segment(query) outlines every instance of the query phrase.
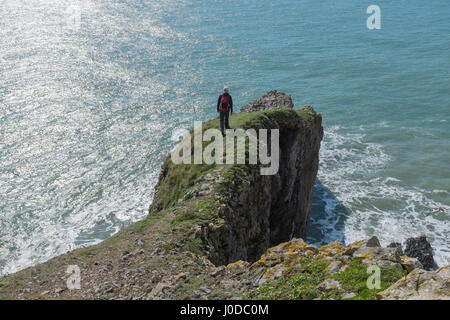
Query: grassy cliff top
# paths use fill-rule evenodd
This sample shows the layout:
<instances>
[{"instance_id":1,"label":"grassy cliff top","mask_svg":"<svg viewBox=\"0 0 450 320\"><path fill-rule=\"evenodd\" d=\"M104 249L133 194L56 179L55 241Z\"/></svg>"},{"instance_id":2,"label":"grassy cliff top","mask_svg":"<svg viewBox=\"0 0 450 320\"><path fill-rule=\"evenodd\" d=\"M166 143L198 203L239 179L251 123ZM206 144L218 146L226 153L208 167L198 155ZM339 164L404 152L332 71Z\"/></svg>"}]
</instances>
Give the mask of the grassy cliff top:
<instances>
[{"instance_id":1,"label":"grassy cliff top","mask_svg":"<svg viewBox=\"0 0 450 320\"><path fill-rule=\"evenodd\" d=\"M242 165L191 164L186 164L176 165L171 161L170 154L166 159L163 165L163 175L157 185L157 191L150 211L158 211L164 208L174 205L199 178L219 168L223 172L231 170L238 170L243 174ZM241 129L246 130L251 128L256 129L273 129L278 128L274 125L298 123L299 118L305 126L311 125L313 119L316 114L312 109L303 109L297 110L289 108L274 109L254 112L242 113L235 113L230 116L230 127L233 129ZM215 129L220 130L219 118L204 122L202 126L202 133L209 129ZM191 130L191 143L194 138L193 130ZM193 146L190 153L193 154ZM203 148L208 144L205 142Z\"/></svg>"}]
</instances>

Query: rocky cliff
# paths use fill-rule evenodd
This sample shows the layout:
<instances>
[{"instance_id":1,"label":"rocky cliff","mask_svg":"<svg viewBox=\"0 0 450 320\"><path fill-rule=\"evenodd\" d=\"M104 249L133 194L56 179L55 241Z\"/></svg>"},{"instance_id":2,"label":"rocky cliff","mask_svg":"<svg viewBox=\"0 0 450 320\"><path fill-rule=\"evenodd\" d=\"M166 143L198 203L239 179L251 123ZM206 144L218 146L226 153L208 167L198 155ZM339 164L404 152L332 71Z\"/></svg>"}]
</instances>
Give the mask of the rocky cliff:
<instances>
[{"instance_id":1,"label":"rocky cliff","mask_svg":"<svg viewBox=\"0 0 450 320\"><path fill-rule=\"evenodd\" d=\"M38 265L0 279L0 299L244 299L372 299L447 298L449 294L448 267L435 271L425 271L417 259L403 256L399 248L381 248L376 237L346 245L335 242L319 248L302 241L307 232L314 180L318 170L318 154L323 133L320 116L310 106L294 111L290 96L271 90L267 95L251 102L241 113L232 115L230 122L231 128L254 129L278 129L280 134L279 170L273 175L260 175L262 164L174 164L169 156L163 164L153 203L146 218L97 245L75 250ZM379 267L381 272L380 287L368 288L366 284L368 278L367 267L373 265ZM203 123L202 132L219 126L218 118ZM79 269L80 288L75 288L69 284L78 274L67 272ZM182 142L195 141L195 131Z\"/></svg>"},{"instance_id":2,"label":"rocky cliff","mask_svg":"<svg viewBox=\"0 0 450 320\"><path fill-rule=\"evenodd\" d=\"M271 246L296 237L304 238L308 229L314 182L318 168L320 143L323 133L320 114L315 113L311 106L298 110L283 108L261 112L255 112L250 116L241 113L232 117L232 125L243 118L242 129L254 129L279 130L279 160L278 171L273 175L261 175L261 164L244 164L228 166L216 166L206 175L197 177L193 188L185 192L184 196L192 194L198 195L195 201L208 202L217 209L217 219L213 218L197 225L197 236L207 245L208 257L215 265L226 264L241 259L248 261L255 261ZM163 168L163 174L158 184L154 203L151 212L172 207L172 203L164 200L168 188L179 183L173 180L178 174L179 167L172 165L168 159ZM203 193L195 192L198 187L206 189ZM205 130L211 127L207 123Z\"/></svg>"}]
</instances>

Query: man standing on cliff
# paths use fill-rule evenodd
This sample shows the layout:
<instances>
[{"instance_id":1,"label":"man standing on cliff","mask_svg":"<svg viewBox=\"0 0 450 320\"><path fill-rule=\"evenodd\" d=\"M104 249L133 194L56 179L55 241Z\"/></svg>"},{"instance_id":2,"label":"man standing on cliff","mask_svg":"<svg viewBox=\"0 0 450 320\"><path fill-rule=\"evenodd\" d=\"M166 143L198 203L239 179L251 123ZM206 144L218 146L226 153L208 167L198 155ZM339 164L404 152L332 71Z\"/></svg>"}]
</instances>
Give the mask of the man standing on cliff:
<instances>
[{"instance_id":1,"label":"man standing on cliff","mask_svg":"<svg viewBox=\"0 0 450 320\"><path fill-rule=\"evenodd\" d=\"M229 114L234 112L233 111L233 104L231 95L229 93L229 89L226 85L223 90L223 94L219 96L219 98L217 104L217 110L220 114L220 125L221 131L223 136L225 136L225 129L230 129L229 124Z\"/></svg>"}]
</instances>

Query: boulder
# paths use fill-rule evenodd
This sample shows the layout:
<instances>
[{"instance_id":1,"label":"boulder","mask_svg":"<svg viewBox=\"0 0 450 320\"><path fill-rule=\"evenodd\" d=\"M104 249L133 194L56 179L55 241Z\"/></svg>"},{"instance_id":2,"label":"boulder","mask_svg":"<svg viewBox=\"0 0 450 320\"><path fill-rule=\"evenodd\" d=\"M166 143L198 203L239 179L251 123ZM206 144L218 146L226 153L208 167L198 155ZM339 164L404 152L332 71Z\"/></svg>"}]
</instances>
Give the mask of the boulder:
<instances>
[{"instance_id":1,"label":"boulder","mask_svg":"<svg viewBox=\"0 0 450 320\"><path fill-rule=\"evenodd\" d=\"M293 108L293 104L291 96L281 92L274 90L266 92L268 93L259 98L252 101L245 105L241 108L241 112L251 112L279 108Z\"/></svg>"},{"instance_id":2,"label":"boulder","mask_svg":"<svg viewBox=\"0 0 450 320\"><path fill-rule=\"evenodd\" d=\"M347 251L347 247L342 245L339 240L336 240L332 242L319 248L319 253L320 251L319 257L327 259L333 259L331 258L337 255L342 254L343 254L346 249Z\"/></svg>"},{"instance_id":3,"label":"boulder","mask_svg":"<svg viewBox=\"0 0 450 320\"><path fill-rule=\"evenodd\" d=\"M377 293L376 297L379 299L398 300L421 300L425 299L430 300L450 300L450 266L446 266L436 271L427 271L420 269L415 269L406 276L406 277L399 280L387 289L381 292Z\"/></svg>"},{"instance_id":4,"label":"boulder","mask_svg":"<svg viewBox=\"0 0 450 320\"><path fill-rule=\"evenodd\" d=\"M404 269L408 272L410 272L413 270L418 268L423 269L423 267L419 260L415 258L413 258L406 256L401 256L401 264Z\"/></svg>"},{"instance_id":5,"label":"boulder","mask_svg":"<svg viewBox=\"0 0 450 320\"><path fill-rule=\"evenodd\" d=\"M350 299L355 297L356 295L356 294L352 292L347 292L349 293L345 293L342 295L342 299Z\"/></svg>"},{"instance_id":6,"label":"boulder","mask_svg":"<svg viewBox=\"0 0 450 320\"><path fill-rule=\"evenodd\" d=\"M401 255L403 255L403 251L401 243L395 242L390 243L387 247L390 248L398 248Z\"/></svg>"},{"instance_id":7,"label":"boulder","mask_svg":"<svg viewBox=\"0 0 450 320\"><path fill-rule=\"evenodd\" d=\"M427 240L425 236L420 236L422 237L410 238L407 239L405 245L405 255L412 258L417 258L426 270L430 270L434 267L434 262L432 248L430 244Z\"/></svg>"},{"instance_id":8,"label":"boulder","mask_svg":"<svg viewBox=\"0 0 450 320\"><path fill-rule=\"evenodd\" d=\"M379 247L381 246L379 241L377 237L376 236L372 236L371 238L366 239L362 241L362 246L369 247Z\"/></svg>"},{"instance_id":9,"label":"boulder","mask_svg":"<svg viewBox=\"0 0 450 320\"><path fill-rule=\"evenodd\" d=\"M337 280L331 279L325 279L320 285L319 284L317 288L322 291L329 291L335 289L339 290L341 289L341 285L340 284Z\"/></svg>"},{"instance_id":10,"label":"boulder","mask_svg":"<svg viewBox=\"0 0 450 320\"><path fill-rule=\"evenodd\" d=\"M399 252L397 248L368 247L361 247L353 253L353 257L356 258L362 259L362 262L369 265L376 265L380 266L389 265L395 265L401 268L400 264L401 260Z\"/></svg>"},{"instance_id":11,"label":"boulder","mask_svg":"<svg viewBox=\"0 0 450 320\"><path fill-rule=\"evenodd\" d=\"M340 271L342 264L342 262L334 260L334 261L331 262L327 268L326 271L327 274L331 274L338 273Z\"/></svg>"},{"instance_id":12,"label":"boulder","mask_svg":"<svg viewBox=\"0 0 450 320\"><path fill-rule=\"evenodd\" d=\"M372 238L365 239L360 241L354 242L346 246L346 248L344 252L345 255L353 255L354 252L363 247L381 247L380 243L377 237L375 236L370 237Z\"/></svg>"}]
</instances>

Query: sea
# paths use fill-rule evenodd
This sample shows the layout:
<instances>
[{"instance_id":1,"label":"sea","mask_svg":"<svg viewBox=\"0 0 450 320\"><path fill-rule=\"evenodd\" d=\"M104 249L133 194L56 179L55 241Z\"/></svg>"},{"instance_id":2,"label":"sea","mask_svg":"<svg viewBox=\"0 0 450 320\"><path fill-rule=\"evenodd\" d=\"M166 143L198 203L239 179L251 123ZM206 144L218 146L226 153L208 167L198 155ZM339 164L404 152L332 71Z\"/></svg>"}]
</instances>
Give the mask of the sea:
<instances>
[{"instance_id":1,"label":"sea","mask_svg":"<svg viewBox=\"0 0 450 320\"><path fill-rule=\"evenodd\" d=\"M321 0L227 0L0 0L0 276L43 262L72 249L97 243L147 215L163 160L177 143L171 138L175 129L192 128L194 121L216 118L216 101L224 86L229 86L236 112L245 104L273 89L291 95L296 109L310 104L323 115L324 136L320 153L320 167L315 186L308 242L320 245L336 240L347 243L376 235L383 246L425 234L432 246L437 267L450 264L450 80L450 2L446 0L370 0Z\"/></svg>"}]
</instances>

